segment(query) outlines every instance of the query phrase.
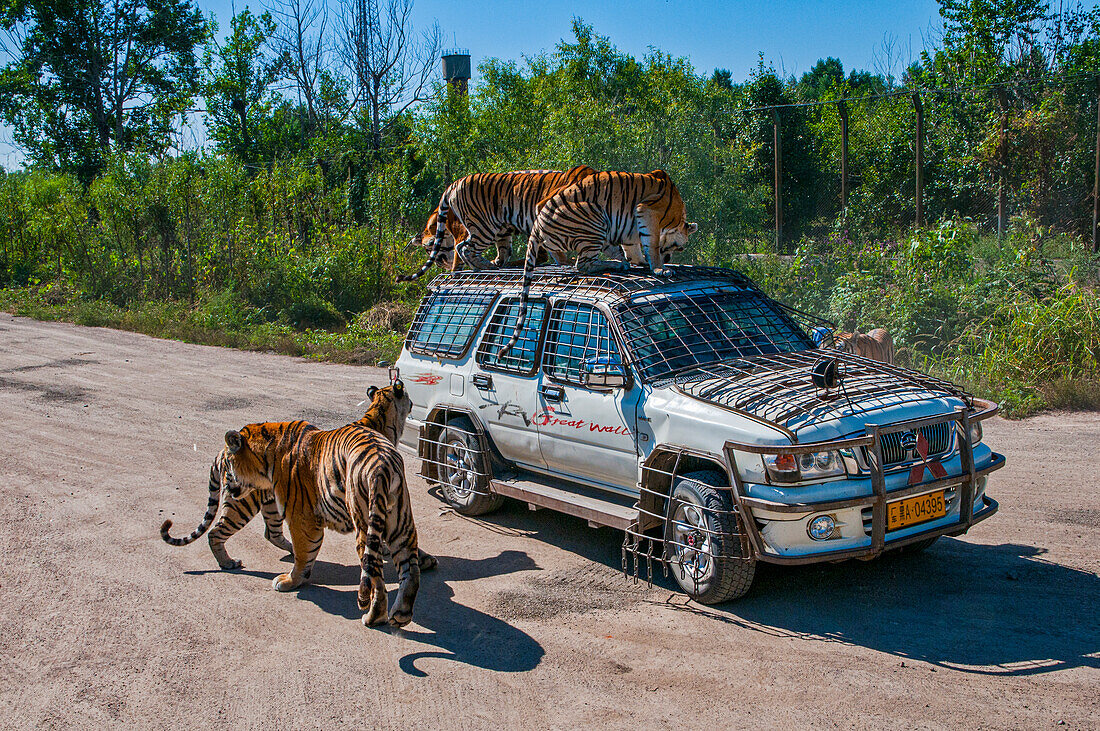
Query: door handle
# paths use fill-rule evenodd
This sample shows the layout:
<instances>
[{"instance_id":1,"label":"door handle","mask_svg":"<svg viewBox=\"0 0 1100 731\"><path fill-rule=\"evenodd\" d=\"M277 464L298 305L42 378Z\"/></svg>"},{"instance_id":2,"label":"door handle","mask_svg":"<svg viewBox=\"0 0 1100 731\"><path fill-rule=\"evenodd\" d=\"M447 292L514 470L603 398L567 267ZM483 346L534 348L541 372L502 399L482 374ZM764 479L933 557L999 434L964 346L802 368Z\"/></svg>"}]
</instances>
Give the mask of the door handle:
<instances>
[{"instance_id":1,"label":"door handle","mask_svg":"<svg viewBox=\"0 0 1100 731\"><path fill-rule=\"evenodd\" d=\"M492 388L492 377L484 374L477 374L471 377L471 381L478 389L487 390Z\"/></svg>"},{"instance_id":2,"label":"door handle","mask_svg":"<svg viewBox=\"0 0 1100 731\"><path fill-rule=\"evenodd\" d=\"M564 400L565 393L563 388L560 386L545 385L540 387L539 392L546 401L560 402Z\"/></svg>"}]
</instances>

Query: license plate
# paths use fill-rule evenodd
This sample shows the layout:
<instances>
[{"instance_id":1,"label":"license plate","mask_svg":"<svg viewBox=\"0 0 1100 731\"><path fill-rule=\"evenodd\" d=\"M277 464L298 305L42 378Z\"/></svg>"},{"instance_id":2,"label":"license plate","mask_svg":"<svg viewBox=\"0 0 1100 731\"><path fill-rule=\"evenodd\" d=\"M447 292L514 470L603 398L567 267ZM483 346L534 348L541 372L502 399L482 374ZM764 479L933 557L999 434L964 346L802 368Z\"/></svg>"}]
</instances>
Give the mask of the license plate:
<instances>
[{"instance_id":1,"label":"license plate","mask_svg":"<svg viewBox=\"0 0 1100 731\"><path fill-rule=\"evenodd\" d=\"M944 490L932 493L913 497L893 502L887 504L888 519L887 530L891 531L945 516L946 510Z\"/></svg>"}]
</instances>

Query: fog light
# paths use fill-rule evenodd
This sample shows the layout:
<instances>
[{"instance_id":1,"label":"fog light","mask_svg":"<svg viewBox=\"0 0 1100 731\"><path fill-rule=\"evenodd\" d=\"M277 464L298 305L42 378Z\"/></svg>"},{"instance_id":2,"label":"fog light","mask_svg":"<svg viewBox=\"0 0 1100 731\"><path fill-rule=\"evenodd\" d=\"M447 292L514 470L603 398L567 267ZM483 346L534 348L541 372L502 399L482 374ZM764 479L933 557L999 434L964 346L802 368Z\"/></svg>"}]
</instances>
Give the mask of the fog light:
<instances>
[{"instance_id":1,"label":"fog light","mask_svg":"<svg viewBox=\"0 0 1100 731\"><path fill-rule=\"evenodd\" d=\"M834 518L830 515L822 515L813 519L809 522L807 530L810 537L815 540L825 540L831 538L836 530L836 526Z\"/></svg>"}]
</instances>

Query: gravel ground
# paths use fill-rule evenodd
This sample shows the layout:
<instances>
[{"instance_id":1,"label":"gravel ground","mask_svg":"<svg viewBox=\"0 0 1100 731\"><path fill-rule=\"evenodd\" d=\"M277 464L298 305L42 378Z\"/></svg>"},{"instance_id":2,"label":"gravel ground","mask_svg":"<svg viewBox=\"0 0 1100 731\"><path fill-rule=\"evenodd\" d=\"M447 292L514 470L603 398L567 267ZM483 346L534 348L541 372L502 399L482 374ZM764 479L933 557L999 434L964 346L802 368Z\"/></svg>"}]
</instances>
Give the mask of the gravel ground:
<instances>
[{"instance_id":1,"label":"gravel ground","mask_svg":"<svg viewBox=\"0 0 1100 731\"><path fill-rule=\"evenodd\" d=\"M767 728L1100 728L1100 451L1100 415L1050 414L1018 422L987 421L986 440L1009 459L989 485L1002 511L959 539L943 539L924 554L801 568L762 568L750 595L720 608L697 605L663 585L634 584L618 572L621 533L511 502L498 514L475 520L450 513L405 460L423 548L439 556L439 570L424 575L413 623L402 631L363 628L355 600L358 571L352 538L329 532L310 586L290 595L272 592L269 580L288 566L288 557L264 541L258 518L227 545L244 570L220 572L203 539L183 549L164 545L157 528L168 517L180 535L197 524L205 507L207 469L225 430L253 421L305 418L327 429L357 418L364 387L384 382L385 371L176 343L123 332L0 316L0 413L10 428L0 447L0 556L0 724L7 727L390 728L762 727Z\"/></svg>"}]
</instances>

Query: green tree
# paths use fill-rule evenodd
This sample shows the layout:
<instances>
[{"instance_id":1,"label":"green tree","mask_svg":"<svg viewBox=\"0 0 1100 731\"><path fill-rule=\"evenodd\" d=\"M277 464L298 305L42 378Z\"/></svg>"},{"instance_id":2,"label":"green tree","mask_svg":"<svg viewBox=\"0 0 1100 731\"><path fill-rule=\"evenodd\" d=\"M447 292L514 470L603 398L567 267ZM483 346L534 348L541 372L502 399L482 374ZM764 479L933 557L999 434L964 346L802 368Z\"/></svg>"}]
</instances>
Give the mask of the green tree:
<instances>
[{"instance_id":1,"label":"green tree","mask_svg":"<svg viewBox=\"0 0 1100 731\"><path fill-rule=\"evenodd\" d=\"M145 150L155 152L166 148L173 122L186 113L199 84L195 48L206 36L206 26L200 11L187 0L75 0L61 4L47 0L17 0L6 4L0 17L9 37L9 49L16 58L0 71L0 117L13 127L15 140L35 162L75 173L86 184L102 169L107 151Z\"/></svg>"},{"instance_id":2,"label":"green tree","mask_svg":"<svg viewBox=\"0 0 1100 731\"><path fill-rule=\"evenodd\" d=\"M231 19L231 33L222 44L211 38L204 54L204 65L209 76L204 89L207 111L207 123L211 138L215 140L220 148L247 163L257 162L265 126L269 126L275 96L271 89L272 84L281 77L287 62L285 55L273 58L265 53L266 42L277 29L268 11L256 17L247 7Z\"/></svg>"}]
</instances>

